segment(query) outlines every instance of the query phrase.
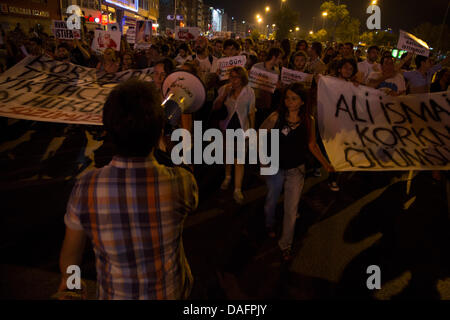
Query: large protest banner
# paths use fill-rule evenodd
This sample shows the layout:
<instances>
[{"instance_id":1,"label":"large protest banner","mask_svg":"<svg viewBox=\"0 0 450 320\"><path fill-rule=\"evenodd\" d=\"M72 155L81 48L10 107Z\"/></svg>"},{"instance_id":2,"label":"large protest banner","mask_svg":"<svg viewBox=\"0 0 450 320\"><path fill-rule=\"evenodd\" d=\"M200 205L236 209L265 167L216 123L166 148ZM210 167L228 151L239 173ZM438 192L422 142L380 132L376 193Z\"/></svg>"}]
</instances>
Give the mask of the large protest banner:
<instances>
[{"instance_id":1,"label":"large protest banner","mask_svg":"<svg viewBox=\"0 0 450 320\"><path fill-rule=\"evenodd\" d=\"M288 85L292 83L299 82L305 82L310 84L312 81L313 75L297 71L283 67L282 69L281 76L281 81L283 85Z\"/></svg>"},{"instance_id":2,"label":"large protest banner","mask_svg":"<svg viewBox=\"0 0 450 320\"><path fill-rule=\"evenodd\" d=\"M0 116L21 119L63 123L81 124L102 125L102 112L104 103L111 90L119 83L132 78L136 78L147 81L151 81L152 68L137 70L131 70L115 73L99 72L95 69L87 68L69 63L55 61L47 56L29 56L0 76Z\"/></svg>"},{"instance_id":3,"label":"large protest banner","mask_svg":"<svg viewBox=\"0 0 450 320\"><path fill-rule=\"evenodd\" d=\"M430 51L429 47L426 42L407 32L402 30L400 30L399 41L398 39L397 47L401 50L407 50L405 51L416 53L416 54L428 57Z\"/></svg>"},{"instance_id":4,"label":"large protest banner","mask_svg":"<svg viewBox=\"0 0 450 320\"><path fill-rule=\"evenodd\" d=\"M81 34L80 30L73 29L68 29L65 21L56 20L52 20L53 24L52 25L52 30L55 37L55 38L59 39L68 40L79 39L81 38Z\"/></svg>"},{"instance_id":5,"label":"large protest banner","mask_svg":"<svg viewBox=\"0 0 450 320\"><path fill-rule=\"evenodd\" d=\"M395 97L387 95L381 91L363 86L356 87L351 83L334 78L325 76L320 78L318 88L318 121L320 133L327 153L332 164L337 171L354 171L409 170L450 170L450 99L446 92L401 96Z\"/></svg>"},{"instance_id":6,"label":"large protest banner","mask_svg":"<svg viewBox=\"0 0 450 320\"><path fill-rule=\"evenodd\" d=\"M121 32L119 31L111 31L95 30L95 37L92 43L92 49L95 51L103 51L108 48L112 48L116 51L120 51L121 39Z\"/></svg>"},{"instance_id":7,"label":"large protest banner","mask_svg":"<svg viewBox=\"0 0 450 320\"><path fill-rule=\"evenodd\" d=\"M270 93L274 93L278 82L278 75L258 68L252 67L249 74L249 84L251 88L259 89L270 92Z\"/></svg>"},{"instance_id":8,"label":"large protest banner","mask_svg":"<svg viewBox=\"0 0 450 320\"><path fill-rule=\"evenodd\" d=\"M246 58L243 54L242 56L237 56L222 58L217 61L220 72L220 80L228 80L229 78L229 74L230 70L234 67L240 66L241 67L245 67L246 62Z\"/></svg>"}]
</instances>

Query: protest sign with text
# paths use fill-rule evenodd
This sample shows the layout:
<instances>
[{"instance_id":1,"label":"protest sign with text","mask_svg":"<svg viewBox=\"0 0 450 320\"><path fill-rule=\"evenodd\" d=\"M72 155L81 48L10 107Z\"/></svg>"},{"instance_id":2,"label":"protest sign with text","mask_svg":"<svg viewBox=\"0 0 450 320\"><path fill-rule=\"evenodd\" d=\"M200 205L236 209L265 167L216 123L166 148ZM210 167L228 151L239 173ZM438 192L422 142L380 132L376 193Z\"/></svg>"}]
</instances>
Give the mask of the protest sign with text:
<instances>
[{"instance_id":1,"label":"protest sign with text","mask_svg":"<svg viewBox=\"0 0 450 320\"><path fill-rule=\"evenodd\" d=\"M313 76L314 75L301 72L286 68L282 67L281 77L281 81L283 85L288 85L292 83L298 82L302 82L311 83L312 81Z\"/></svg>"},{"instance_id":2,"label":"protest sign with text","mask_svg":"<svg viewBox=\"0 0 450 320\"><path fill-rule=\"evenodd\" d=\"M95 51L103 51L108 48L112 48L116 51L120 51L121 39L121 32L119 31L111 31L95 30L95 37L93 41L92 42L92 49Z\"/></svg>"},{"instance_id":3,"label":"protest sign with text","mask_svg":"<svg viewBox=\"0 0 450 320\"><path fill-rule=\"evenodd\" d=\"M245 67L246 62L246 58L243 54L242 56L237 56L222 58L218 60L218 64L220 72L220 80L228 80L229 78L229 73L232 68L237 66L244 67Z\"/></svg>"},{"instance_id":4,"label":"protest sign with text","mask_svg":"<svg viewBox=\"0 0 450 320\"><path fill-rule=\"evenodd\" d=\"M428 57L430 49L426 42L405 31L401 30L400 31L399 39L398 41L397 48L401 50L407 50L405 51L416 53L416 54Z\"/></svg>"},{"instance_id":5,"label":"protest sign with text","mask_svg":"<svg viewBox=\"0 0 450 320\"><path fill-rule=\"evenodd\" d=\"M450 170L450 100L445 92L427 94L409 95L394 97L386 94L379 90L363 86L356 87L351 83L330 77L321 77L318 86L318 121L321 137L331 162L337 171L350 171L415 170Z\"/></svg>"},{"instance_id":6,"label":"protest sign with text","mask_svg":"<svg viewBox=\"0 0 450 320\"><path fill-rule=\"evenodd\" d=\"M67 40L80 39L81 37L80 30L72 29L68 29L65 21L55 20L53 20L52 29L54 36L58 39Z\"/></svg>"},{"instance_id":7,"label":"protest sign with text","mask_svg":"<svg viewBox=\"0 0 450 320\"><path fill-rule=\"evenodd\" d=\"M178 40L183 40L187 41L196 40L200 35L200 28L196 27L183 27L185 28L176 27L175 30L175 39Z\"/></svg>"},{"instance_id":8,"label":"protest sign with text","mask_svg":"<svg viewBox=\"0 0 450 320\"><path fill-rule=\"evenodd\" d=\"M88 68L66 62L58 62L47 56L29 56L5 72L0 77L0 116L21 119L63 123L85 124L102 125L102 112L104 103L111 90L119 83L132 78L136 78L147 81L151 81L152 68L137 70L131 70L115 73L98 72L96 69Z\"/></svg>"},{"instance_id":9,"label":"protest sign with text","mask_svg":"<svg viewBox=\"0 0 450 320\"><path fill-rule=\"evenodd\" d=\"M279 75L260 69L254 67L250 70L249 77L249 84L251 88L259 89L273 93L275 91L278 81Z\"/></svg>"}]
</instances>

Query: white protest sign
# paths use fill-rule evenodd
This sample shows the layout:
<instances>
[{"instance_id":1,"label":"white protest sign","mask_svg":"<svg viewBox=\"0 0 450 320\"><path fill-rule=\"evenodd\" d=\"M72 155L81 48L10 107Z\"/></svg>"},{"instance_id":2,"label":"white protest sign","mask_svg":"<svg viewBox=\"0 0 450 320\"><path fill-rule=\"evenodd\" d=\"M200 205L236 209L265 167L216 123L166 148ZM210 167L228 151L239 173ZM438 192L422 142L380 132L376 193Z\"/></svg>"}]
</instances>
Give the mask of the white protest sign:
<instances>
[{"instance_id":1,"label":"white protest sign","mask_svg":"<svg viewBox=\"0 0 450 320\"><path fill-rule=\"evenodd\" d=\"M141 21L136 21L136 25L135 32L136 30L135 41L135 49L147 49L151 47L152 27L152 22L147 20L139 20Z\"/></svg>"},{"instance_id":2,"label":"white protest sign","mask_svg":"<svg viewBox=\"0 0 450 320\"><path fill-rule=\"evenodd\" d=\"M103 51L107 48L111 48L115 50L116 51L120 51L121 39L121 32L119 31L111 31L95 30L95 37L92 43L92 49L96 51Z\"/></svg>"},{"instance_id":3,"label":"white protest sign","mask_svg":"<svg viewBox=\"0 0 450 320\"><path fill-rule=\"evenodd\" d=\"M450 164L450 103L445 92L426 94L408 95L395 97L387 95L381 91L360 85L357 87L350 83L336 78L323 76L319 79L318 90L318 122L320 134L331 163L337 171L435 170L450 170Z\"/></svg>"},{"instance_id":4,"label":"white protest sign","mask_svg":"<svg viewBox=\"0 0 450 320\"><path fill-rule=\"evenodd\" d=\"M135 27L131 27L131 25L127 30L126 36L127 38L127 42L131 44L133 44L135 43L136 35Z\"/></svg>"},{"instance_id":5,"label":"white protest sign","mask_svg":"<svg viewBox=\"0 0 450 320\"><path fill-rule=\"evenodd\" d=\"M53 20L52 29L55 38L60 39L67 40L80 39L81 35L80 30L72 29L68 29L65 21L55 20Z\"/></svg>"},{"instance_id":6,"label":"white protest sign","mask_svg":"<svg viewBox=\"0 0 450 320\"><path fill-rule=\"evenodd\" d=\"M249 74L249 84L251 88L259 89L273 93L275 91L278 81L279 76L278 75L258 68L252 67Z\"/></svg>"},{"instance_id":7,"label":"white protest sign","mask_svg":"<svg viewBox=\"0 0 450 320\"><path fill-rule=\"evenodd\" d=\"M309 83L312 82L313 75L297 71L283 67L282 69L281 76L281 81L283 85L288 85L292 83L301 82L305 82Z\"/></svg>"},{"instance_id":8,"label":"white protest sign","mask_svg":"<svg viewBox=\"0 0 450 320\"><path fill-rule=\"evenodd\" d=\"M222 58L218 60L218 65L220 72L220 80L228 80L229 78L229 71L234 67L238 66L245 67L246 61L246 57L242 55L243 56L237 56Z\"/></svg>"},{"instance_id":9,"label":"white protest sign","mask_svg":"<svg viewBox=\"0 0 450 320\"><path fill-rule=\"evenodd\" d=\"M400 31L399 39L398 41L397 48L401 50L407 50L405 51L416 53L416 54L428 57L430 49L426 42L405 31L401 30Z\"/></svg>"},{"instance_id":10,"label":"white protest sign","mask_svg":"<svg viewBox=\"0 0 450 320\"><path fill-rule=\"evenodd\" d=\"M136 78L146 81L152 81L151 75L153 68L135 70L131 70L115 73L99 73L96 69L88 68L66 62L58 62L47 56L28 56L7 71L0 75L0 116L12 118L61 123L102 125L102 114L103 106L111 90L119 83L132 78Z\"/></svg>"},{"instance_id":11,"label":"white protest sign","mask_svg":"<svg viewBox=\"0 0 450 320\"><path fill-rule=\"evenodd\" d=\"M196 40L200 35L200 28L196 27L183 27L185 28L176 27L175 30L175 39L178 40L183 40L187 41Z\"/></svg>"}]
</instances>

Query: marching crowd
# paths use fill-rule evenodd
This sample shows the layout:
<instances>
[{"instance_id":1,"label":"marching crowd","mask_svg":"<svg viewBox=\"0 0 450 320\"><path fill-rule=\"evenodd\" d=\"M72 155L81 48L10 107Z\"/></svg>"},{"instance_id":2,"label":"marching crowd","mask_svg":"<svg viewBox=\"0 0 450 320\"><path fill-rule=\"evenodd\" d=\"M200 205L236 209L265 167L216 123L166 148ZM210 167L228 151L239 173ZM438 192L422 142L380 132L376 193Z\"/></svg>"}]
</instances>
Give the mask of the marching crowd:
<instances>
[{"instance_id":1,"label":"marching crowd","mask_svg":"<svg viewBox=\"0 0 450 320\"><path fill-rule=\"evenodd\" d=\"M450 58L438 63L433 57L415 56L406 53L399 59L393 58L390 49L369 46L364 59L352 43L327 43L326 47L320 42L267 40L255 42L251 39L208 39L202 36L193 41L178 41L171 38L154 37L150 48L135 51L123 36L120 53L109 48L99 54L91 50L94 32L86 32L81 40L61 41L47 34L31 30L28 35L18 26L8 33L3 31L3 43L0 47L0 72L13 66L26 56L46 54L59 61L64 61L96 69L100 72L113 73L131 69L153 68L152 75L155 86L132 80L117 86L106 101L103 117L106 131L111 134L119 152L109 166L86 174L77 182L69 202L65 221L68 228L61 256L61 267L79 262L82 243L80 231L84 231L92 240L98 263L99 298L184 298L188 296L192 281L188 264L179 243L181 236L180 226L186 214L195 209L199 200L194 176L180 168L167 169L157 165L151 160L135 160L146 156L158 146L157 138L162 129L162 112L156 107L163 97L160 88L164 79L175 70L188 71L198 76L206 87L207 97L204 107L194 115L192 119L204 121L204 126L231 129L263 128L280 130L280 169L276 175L266 177L268 191L264 207L267 236L276 238L275 211L277 202L284 188L284 213L279 244L284 260L290 260L298 209L308 164L316 176L321 176L321 166L329 173L329 186L332 191L339 191L338 177L328 159L317 130L317 84L321 76L328 75L358 85L373 87L394 96L406 94L447 91L450 84L450 70L444 67ZM311 81L283 86L279 80L275 93L249 87L248 73L254 67L280 76L281 67L311 74ZM220 188L225 191L234 182L233 199L241 205L244 201L242 190L244 164L225 165L225 176ZM246 55L246 66L231 69L228 80L219 80L218 58ZM124 211L133 219L105 218L104 212L120 216ZM147 235L134 231L149 225L158 227ZM139 179L139 175L151 176L150 181L159 183L150 186ZM127 197L135 194L136 204L126 206ZM144 103L154 104L155 108L148 111L144 110ZM146 211L156 214L158 219L141 214ZM150 243L146 249L132 243ZM147 201L141 195L151 194L152 201ZM191 129L191 119L182 126ZM103 194L99 201L93 201L97 194ZM99 221L105 224L103 228L96 228ZM119 104L126 100L128 108ZM144 278L150 274L157 279ZM133 128L126 127L132 122ZM154 139L142 139L150 136Z\"/></svg>"}]
</instances>

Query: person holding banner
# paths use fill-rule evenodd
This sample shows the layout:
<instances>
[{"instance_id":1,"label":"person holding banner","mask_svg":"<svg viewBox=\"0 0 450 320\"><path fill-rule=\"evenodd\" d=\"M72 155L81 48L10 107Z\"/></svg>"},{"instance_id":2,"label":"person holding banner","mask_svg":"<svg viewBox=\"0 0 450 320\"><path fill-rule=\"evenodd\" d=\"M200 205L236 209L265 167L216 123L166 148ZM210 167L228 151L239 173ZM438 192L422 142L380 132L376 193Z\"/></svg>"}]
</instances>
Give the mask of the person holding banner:
<instances>
[{"instance_id":1,"label":"person holding banner","mask_svg":"<svg viewBox=\"0 0 450 320\"><path fill-rule=\"evenodd\" d=\"M305 70L307 61L307 56L305 52L303 51L298 51L291 55L289 66L290 69L301 72L305 72L306 74Z\"/></svg>"},{"instance_id":2,"label":"person holding banner","mask_svg":"<svg viewBox=\"0 0 450 320\"><path fill-rule=\"evenodd\" d=\"M267 54L264 62L257 63L251 68L260 69L273 74L280 75L280 71L279 67L283 61L283 53L282 49L278 48L271 48ZM272 111L272 100L273 94L267 91L260 89L255 89L256 102L256 106L258 111L256 117L256 124L260 125L264 120ZM278 87L280 87L280 82L278 82Z\"/></svg>"},{"instance_id":3,"label":"person holding banner","mask_svg":"<svg viewBox=\"0 0 450 320\"><path fill-rule=\"evenodd\" d=\"M219 90L219 94L215 101L213 107L215 111L225 106L227 109L227 117L221 123L220 127L222 130L231 129L243 129L244 132L250 128L254 128L255 122L255 95L253 89L248 84L248 78L247 71L242 67L235 67L230 71L229 84L222 86ZM238 164L235 158L234 169L235 167L234 192L233 197L238 204L243 204L244 198L241 189L244 172L244 164ZM233 165L225 164L225 178L220 186L222 190L228 189L231 181L231 173ZM238 153L241 151L234 149L226 152ZM229 146L225 146L225 149L228 150ZM238 146L235 143L235 148Z\"/></svg>"},{"instance_id":4,"label":"person holding banner","mask_svg":"<svg viewBox=\"0 0 450 320\"><path fill-rule=\"evenodd\" d=\"M125 52L122 56L121 67L120 71L125 71L130 69L134 69L135 67L134 61L133 58L133 52L129 51L127 52Z\"/></svg>"},{"instance_id":5,"label":"person holding banner","mask_svg":"<svg viewBox=\"0 0 450 320\"><path fill-rule=\"evenodd\" d=\"M366 84L368 83L368 79L371 73L374 72L380 72L380 67L377 62L379 53L379 48L376 46L372 46L368 48L367 53L367 58L363 62L359 62L357 66L358 67L358 71L361 81L361 83Z\"/></svg>"},{"instance_id":6,"label":"person holding banner","mask_svg":"<svg viewBox=\"0 0 450 320\"><path fill-rule=\"evenodd\" d=\"M279 156L280 166L277 174L266 176L268 191L264 207L266 229L269 237L273 238L276 236L274 227L276 206L284 186L284 213L282 227L282 233L278 244L282 252L283 259L289 261L292 257L291 249L293 240L300 198L304 184L306 171L305 166L308 149L324 167L328 172L334 172L333 168L323 155L316 143L315 125L314 117L310 111L307 98L308 94L301 83L294 83L287 87L282 100L281 106L264 121L260 128L269 130L276 129L280 130L279 137Z\"/></svg>"},{"instance_id":7,"label":"person holding banner","mask_svg":"<svg viewBox=\"0 0 450 320\"><path fill-rule=\"evenodd\" d=\"M450 82L450 69L448 68L443 68L436 76L436 77L435 81L431 84L430 91L431 92L436 92L447 91L449 90Z\"/></svg>"},{"instance_id":8,"label":"person holding banner","mask_svg":"<svg viewBox=\"0 0 450 320\"><path fill-rule=\"evenodd\" d=\"M106 48L103 52L103 57L102 55L101 60L97 65L96 69L100 72L111 73L115 73L119 71L120 65L120 61L118 57L116 56L116 52L114 49L110 48Z\"/></svg>"},{"instance_id":9,"label":"person holding banner","mask_svg":"<svg viewBox=\"0 0 450 320\"><path fill-rule=\"evenodd\" d=\"M415 57L416 70L410 71L406 71L402 74L408 82L409 89L409 93L426 93L430 92L430 87L433 75L437 72L442 69L442 66L448 64L450 61L450 55L445 58L442 62L437 64L433 66L432 59L429 57L418 55Z\"/></svg>"},{"instance_id":10,"label":"person holding banner","mask_svg":"<svg viewBox=\"0 0 450 320\"><path fill-rule=\"evenodd\" d=\"M374 88L382 90L388 94L394 96L402 95L406 93L406 87L404 78L402 74L395 71L395 67L394 60L392 56L384 56L381 60L381 72L373 72L369 75L368 80L368 85Z\"/></svg>"}]
</instances>

